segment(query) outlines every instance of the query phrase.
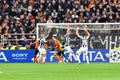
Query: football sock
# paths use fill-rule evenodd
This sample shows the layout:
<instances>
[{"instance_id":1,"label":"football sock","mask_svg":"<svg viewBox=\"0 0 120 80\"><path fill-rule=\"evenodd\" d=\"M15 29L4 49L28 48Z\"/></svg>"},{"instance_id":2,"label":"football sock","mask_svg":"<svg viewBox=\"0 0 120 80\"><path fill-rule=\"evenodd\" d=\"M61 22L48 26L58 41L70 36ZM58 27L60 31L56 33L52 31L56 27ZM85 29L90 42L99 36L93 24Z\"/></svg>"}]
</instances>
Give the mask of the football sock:
<instances>
[{"instance_id":1,"label":"football sock","mask_svg":"<svg viewBox=\"0 0 120 80\"><path fill-rule=\"evenodd\" d=\"M86 60L89 65L89 59L87 54L86 56Z\"/></svg>"},{"instance_id":2,"label":"football sock","mask_svg":"<svg viewBox=\"0 0 120 80\"><path fill-rule=\"evenodd\" d=\"M67 58L65 53L63 52L62 54L66 61Z\"/></svg>"},{"instance_id":3,"label":"football sock","mask_svg":"<svg viewBox=\"0 0 120 80\"><path fill-rule=\"evenodd\" d=\"M60 59L58 55L56 53L55 58L58 59L60 62Z\"/></svg>"},{"instance_id":4,"label":"football sock","mask_svg":"<svg viewBox=\"0 0 120 80\"><path fill-rule=\"evenodd\" d=\"M60 62L61 60L63 64L64 62L61 56L59 56Z\"/></svg>"},{"instance_id":5,"label":"football sock","mask_svg":"<svg viewBox=\"0 0 120 80\"><path fill-rule=\"evenodd\" d=\"M46 57L43 57L43 63L45 63L45 61Z\"/></svg>"},{"instance_id":6,"label":"football sock","mask_svg":"<svg viewBox=\"0 0 120 80\"><path fill-rule=\"evenodd\" d=\"M72 55L73 54L69 53L69 60L72 61Z\"/></svg>"},{"instance_id":7,"label":"football sock","mask_svg":"<svg viewBox=\"0 0 120 80\"><path fill-rule=\"evenodd\" d=\"M40 56L37 57L38 63L40 62Z\"/></svg>"},{"instance_id":8,"label":"football sock","mask_svg":"<svg viewBox=\"0 0 120 80\"><path fill-rule=\"evenodd\" d=\"M34 62L36 62L37 64L38 60L37 62L37 58L38 57L34 56Z\"/></svg>"},{"instance_id":9,"label":"football sock","mask_svg":"<svg viewBox=\"0 0 120 80\"><path fill-rule=\"evenodd\" d=\"M79 56L80 55L76 55L78 62L81 63Z\"/></svg>"},{"instance_id":10,"label":"football sock","mask_svg":"<svg viewBox=\"0 0 120 80\"><path fill-rule=\"evenodd\" d=\"M60 56L56 54L55 57L57 59L60 61L62 61L63 64L64 62L61 56Z\"/></svg>"}]
</instances>

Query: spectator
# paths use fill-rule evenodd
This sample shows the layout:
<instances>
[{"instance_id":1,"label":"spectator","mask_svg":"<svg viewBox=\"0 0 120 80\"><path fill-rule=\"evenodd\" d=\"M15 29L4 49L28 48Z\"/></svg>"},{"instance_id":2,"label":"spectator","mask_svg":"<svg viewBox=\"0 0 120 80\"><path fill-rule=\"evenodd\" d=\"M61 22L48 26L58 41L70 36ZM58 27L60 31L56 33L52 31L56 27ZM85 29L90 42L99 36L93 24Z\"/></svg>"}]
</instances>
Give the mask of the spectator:
<instances>
[{"instance_id":1,"label":"spectator","mask_svg":"<svg viewBox=\"0 0 120 80\"><path fill-rule=\"evenodd\" d=\"M36 28L36 23L51 23L55 22L60 23L66 23L71 22L69 23L77 22L83 23L87 22L90 23L98 22L96 23L107 22L120 22L120 0L0 0L0 12L1 10L0 17L0 34L4 34L9 38L8 34L15 33L17 34L22 33L34 33ZM19 37L15 37L17 38L21 37L20 35Z\"/></svg>"},{"instance_id":2,"label":"spectator","mask_svg":"<svg viewBox=\"0 0 120 80\"><path fill-rule=\"evenodd\" d=\"M25 36L22 36L22 45L24 46L28 46L29 44L29 42Z\"/></svg>"}]
</instances>

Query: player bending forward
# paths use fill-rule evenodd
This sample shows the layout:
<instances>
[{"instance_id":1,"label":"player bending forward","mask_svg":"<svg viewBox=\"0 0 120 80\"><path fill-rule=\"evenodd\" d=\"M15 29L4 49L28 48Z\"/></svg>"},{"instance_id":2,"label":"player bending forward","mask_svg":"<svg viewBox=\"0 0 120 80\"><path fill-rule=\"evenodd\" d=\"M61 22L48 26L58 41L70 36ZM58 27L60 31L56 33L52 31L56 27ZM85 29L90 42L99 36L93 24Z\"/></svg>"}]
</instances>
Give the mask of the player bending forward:
<instances>
[{"instance_id":1,"label":"player bending forward","mask_svg":"<svg viewBox=\"0 0 120 80\"><path fill-rule=\"evenodd\" d=\"M62 49L62 45L58 39L57 40L56 36L53 35L52 40L55 44L55 47L57 51L58 52L54 55L56 59L57 59L61 62L64 63L64 61L61 56L62 53L63 55L64 50Z\"/></svg>"},{"instance_id":2,"label":"player bending forward","mask_svg":"<svg viewBox=\"0 0 120 80\"><path fill-rule=\"evenodd\" d=\"M89 65L88 51L88 38L90 37L90 33L88 32L86 28L84 28L84 31L82 35L79 35L78 29L80 28L78 26L76 29L76 35L80 38L82 39L82 44L80 48L79 49L78 51L77 49L76 55L77 59L80 65L81 62L79 57L82 52L83 54L84 55L85 55L86 60Z\"/></svg>"},{"instance_id":3,"label":"player bending forward","mask_svg":"<svg viewBox=\"0 0 120 80\"><path fill-rule=\"evenodd\" d=\"M66 34L65 39L65 45L64 49L68 51L69 52L69 56L68 59L71 63L72 61L72 55L73 57L77 62L77 60L76 56L75 56L73 51L70 46L70 31L71 33L70 29L71 30L69 26L68 25Z\"/></svg>"}]
</instances>

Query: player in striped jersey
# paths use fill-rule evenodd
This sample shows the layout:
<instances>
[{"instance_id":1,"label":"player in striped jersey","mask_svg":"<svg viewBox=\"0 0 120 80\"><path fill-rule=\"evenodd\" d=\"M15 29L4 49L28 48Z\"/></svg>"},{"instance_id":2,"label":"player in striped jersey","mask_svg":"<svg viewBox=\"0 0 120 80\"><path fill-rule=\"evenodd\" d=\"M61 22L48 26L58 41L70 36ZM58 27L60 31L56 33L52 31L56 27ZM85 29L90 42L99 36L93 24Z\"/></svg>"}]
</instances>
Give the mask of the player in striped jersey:
<instances>
[{"instance_id":1,"label":"player in striped jersey","mask_svg":"<svg viewBox=\"0 0 120 80\"><path fill-rule=\"evenodd\" d=\"M51 29L49 29L48 33L49 34L45 36L43 33L40 35L39 44L38 48L39 54L38 53L39 56L38 61L42 62L40 63L45 63L46 55L46 48L50 48L47 44L46 38L48 37L51 31Z\"/></svg>"},{"instance_id":2,"label":"player in striped jersey","mask_svg":"<svg viewBox=\"0 0 120 80\"><path fill-rule=\"evenodd\" d=\"M65 37L65 45L64 49L68 51L69 53L68 61L72 62L72 55L74 59L77 60L75 55L74 54L74 53L70 46L70 34L71 30L69 25L67 28L67 31Z\"/></svg>"},{"instance_id":3,"label":"player in striped jersey","mask_svg":"<svg viewBox=\"0 0 120 80\"><path fill-rule=\"evenodd\" d=\"M38 47L39 55L38 61L42 62L40 63L45 63L46 55L46 50L44 44L47 42L46 39L48 36L49 35L45 36L42 32L40 39L39 40L40 43Z\"/></svg>"},{"instance_id":4,"label":"player in striped jersey","mask_svg":"<svg viewBox=\"0 0 120 80\"><path fill-rule=\"evenodd\" d=\"M76 34L81 40L82 38L82 44L80 48L79 49L78 51L77 49L76 55L78 62L81 63L80 58L79 57L82 52L83 54L84 55L85 55L86 60L89 65L88 51L88 38L90 37L90 33L88 32L86 28L84 28L84 32L83 35L79 35L78 29L80 28L78 26L76 29Z\"/></svg>"}]
</instances>

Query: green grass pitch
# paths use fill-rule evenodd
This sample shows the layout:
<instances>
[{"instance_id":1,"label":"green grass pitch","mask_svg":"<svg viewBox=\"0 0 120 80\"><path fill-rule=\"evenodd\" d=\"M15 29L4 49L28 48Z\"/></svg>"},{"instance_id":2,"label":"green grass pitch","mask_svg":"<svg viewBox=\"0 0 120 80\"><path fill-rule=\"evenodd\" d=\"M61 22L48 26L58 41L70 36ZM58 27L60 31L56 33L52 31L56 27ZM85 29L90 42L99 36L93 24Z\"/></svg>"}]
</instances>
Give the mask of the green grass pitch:
<instances>
[{"instance_id":1,"label":"green grass pitch","mask_svg":"<svg viewBox=\"0 0 120 80\"><path fill-rule=\"evenodd\" d=\"M120 64L106 63L91 63L89 64L83 63L79 65L76 63L68 63L64 64L52 63L41 64L29 63L0 63L0 80L120 80Z\"/></svg>"}]
</instances>

